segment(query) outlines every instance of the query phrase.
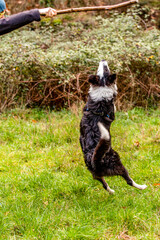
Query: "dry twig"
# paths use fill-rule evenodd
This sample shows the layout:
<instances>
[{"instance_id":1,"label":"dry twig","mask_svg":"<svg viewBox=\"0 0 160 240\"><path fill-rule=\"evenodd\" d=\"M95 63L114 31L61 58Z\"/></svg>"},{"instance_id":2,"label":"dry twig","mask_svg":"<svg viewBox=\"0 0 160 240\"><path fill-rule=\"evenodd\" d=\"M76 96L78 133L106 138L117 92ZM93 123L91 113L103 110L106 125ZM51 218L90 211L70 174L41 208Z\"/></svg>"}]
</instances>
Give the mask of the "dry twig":
<instances>
[{"instance_id":1,"label":"dry twig","mask_svg":"<svg viewBox=\"0 0 160 240\"><path fill-rule=\"evenodd\" d=\"M95 11L100 11L111 10L123 7L136 3L138 3L138 0L131 0L121 3L113 5L103 6L86 7L75 8L65 9L63 10L59 10L58 9L57 14L63 14L77 12Z\"/></svg>"}]
</instances>

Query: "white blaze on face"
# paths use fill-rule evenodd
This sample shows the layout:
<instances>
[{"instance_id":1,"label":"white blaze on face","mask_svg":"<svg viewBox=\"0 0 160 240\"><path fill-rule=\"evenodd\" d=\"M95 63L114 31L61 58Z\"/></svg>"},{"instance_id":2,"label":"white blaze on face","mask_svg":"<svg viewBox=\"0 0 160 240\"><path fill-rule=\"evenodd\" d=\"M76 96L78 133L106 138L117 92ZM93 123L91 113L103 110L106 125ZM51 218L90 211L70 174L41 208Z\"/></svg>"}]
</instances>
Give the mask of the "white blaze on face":
<instances>
[{"instance_id":1,"label":"white blaze on face","mask_svg":"<svg viewBox=\"0 0 160 240\"><path fill-rule=\"evenodd\" d=\"M104 76L104 68L105 66L110 74L110 71L107 61L103 60L99 63L98 71L97 69L97 74L100 78L101 80Z\"/></svg>"}]
</instances>

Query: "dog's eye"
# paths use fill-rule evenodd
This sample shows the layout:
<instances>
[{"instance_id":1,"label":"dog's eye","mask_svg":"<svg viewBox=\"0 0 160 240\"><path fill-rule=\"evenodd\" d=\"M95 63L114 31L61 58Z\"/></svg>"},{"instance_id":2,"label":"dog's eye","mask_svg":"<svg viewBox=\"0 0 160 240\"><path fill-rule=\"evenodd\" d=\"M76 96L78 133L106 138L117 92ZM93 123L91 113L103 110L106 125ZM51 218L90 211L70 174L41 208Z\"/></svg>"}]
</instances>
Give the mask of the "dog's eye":
<instances>
[{"instance_id":1,"label":"dog's eye","mask_svg":"<svg viewBox=\"0 0 160 240\"><path fill-rule=\"evenodd\" d=\"M110 83L113 83L116 79L116 74L111 74L113 75L110 75L108 79Z\"/></svg>"},{"instance_id":2,"label":"dog's eye","mask_svg":"<svg viewBox=\"0 0 160 240\"><path fill-rule=\"evenodd\" d=\"M95 75L90 75L88 80L90 84L91 83L93 85L98 85L99 84L99 80L100 80L99 76Z\"/></svg>"}]
</instances>

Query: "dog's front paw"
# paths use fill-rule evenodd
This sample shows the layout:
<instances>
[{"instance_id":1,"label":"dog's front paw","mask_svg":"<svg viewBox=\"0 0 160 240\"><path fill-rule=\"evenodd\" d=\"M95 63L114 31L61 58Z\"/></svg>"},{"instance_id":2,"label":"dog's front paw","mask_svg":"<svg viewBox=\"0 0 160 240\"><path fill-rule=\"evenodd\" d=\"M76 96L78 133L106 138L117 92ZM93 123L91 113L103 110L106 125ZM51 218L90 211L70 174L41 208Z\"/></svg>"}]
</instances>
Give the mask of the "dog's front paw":
<instances>
[{"instance_id":1,"label":"dog's front paw","mask_svg":"<svg viewBox=\"0 0 160 240\"><path fill-rule=\"evenodd\" d=\"M108 190L109 194L113 195L115 192L114 190L110 189Z\"/></svg>"}]
</instances>

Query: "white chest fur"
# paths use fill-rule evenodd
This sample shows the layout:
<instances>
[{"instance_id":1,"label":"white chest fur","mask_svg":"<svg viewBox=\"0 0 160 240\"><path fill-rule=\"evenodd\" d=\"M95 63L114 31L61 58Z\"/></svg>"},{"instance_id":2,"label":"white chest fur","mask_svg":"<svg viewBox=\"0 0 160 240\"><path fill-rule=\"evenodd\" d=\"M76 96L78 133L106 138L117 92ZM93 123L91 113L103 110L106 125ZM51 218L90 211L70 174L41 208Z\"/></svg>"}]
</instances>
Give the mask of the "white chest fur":
<instances>
[{"instance_id":1,"label":"white chest fur","mask_svg":"<svg viewBox=\"0 0 160 240\"><path fill-rule=\"evenodd\" d=\"M115 95L117 95L117 88L116 84L112 84L111 86L107 86L103 87L93 86L91 85L89 90L89 94L92 100L95 101L100 101L104 100L108 101L112 100Z\"/></svg>"}]
</instances>

